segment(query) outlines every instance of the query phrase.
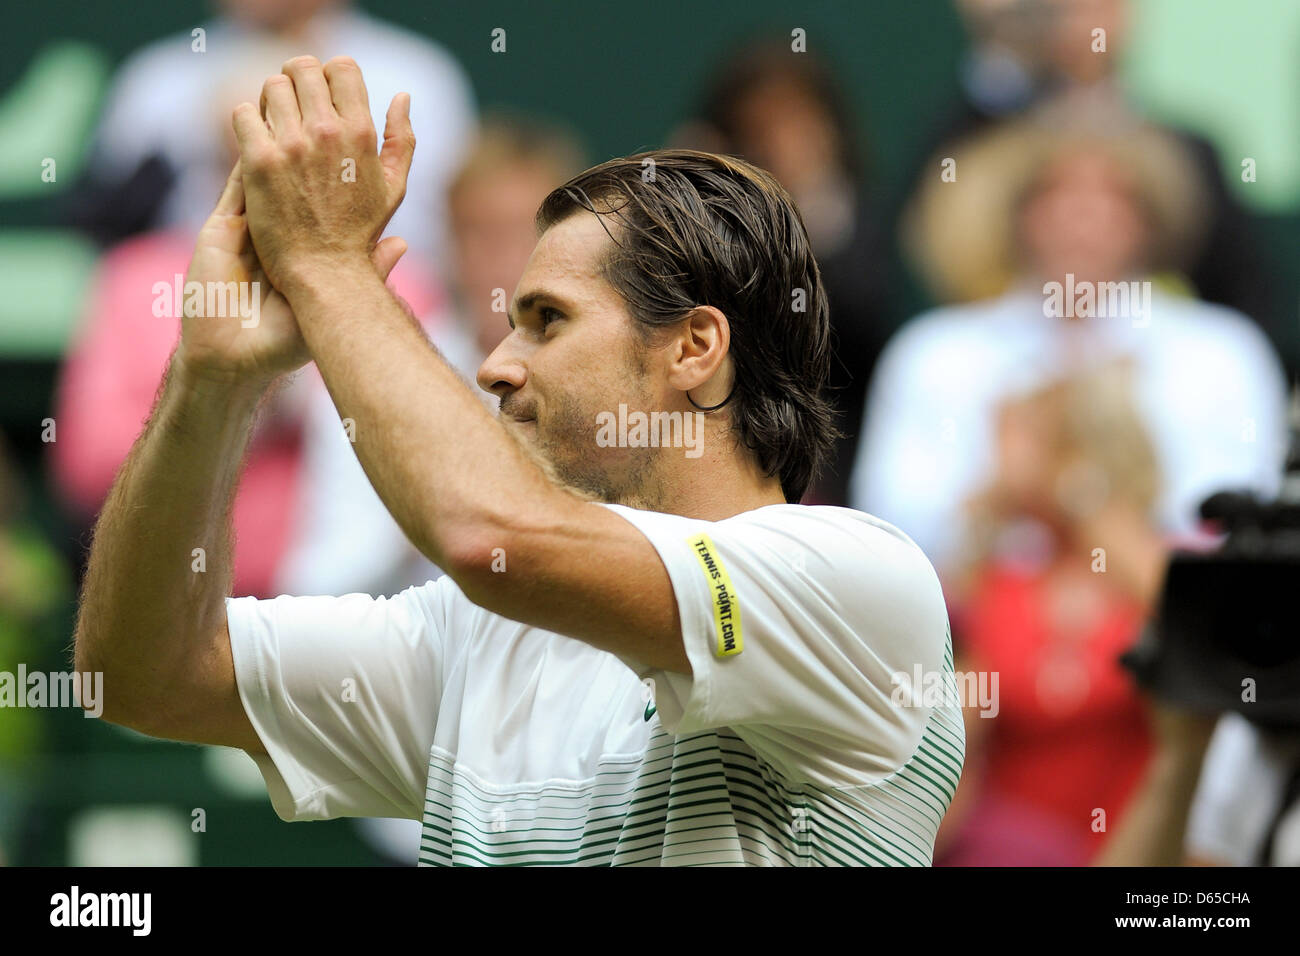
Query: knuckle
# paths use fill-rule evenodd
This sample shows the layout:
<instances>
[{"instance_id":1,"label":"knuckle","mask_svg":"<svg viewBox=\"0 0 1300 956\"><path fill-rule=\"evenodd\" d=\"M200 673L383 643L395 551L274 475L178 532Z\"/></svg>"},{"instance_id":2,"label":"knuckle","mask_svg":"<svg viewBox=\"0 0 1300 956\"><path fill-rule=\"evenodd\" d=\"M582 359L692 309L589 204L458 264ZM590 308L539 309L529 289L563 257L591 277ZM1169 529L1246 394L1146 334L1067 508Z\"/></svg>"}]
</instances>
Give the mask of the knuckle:
<instances>
[{"instance_id":1,"label":"knuckle","mask_svg":"<svg viewBox=\"0 0 1300 956\"><path fill-rule=\"evenodd\" d=\"M290 58L283 66L283 70L287 71L309 69L320 65L319 61L315 56L309 55L300 55Z\"/></svg>"},{"instance_id":2,"label":"knuckle","mask_svg":"<svg viewBox=\"0 0 1300 956\"><path fill-rule=\"evenodd\" d=\"M376 132L373 125L363 124L355 128L352 133L352 137L364 150L373 152L377 147L378 142Z\"/></svg>"},{"instance_id":3,"label":"knuckle","mask_svg":"<svg viewBox=\"0 0 1300 956\"><path fill-rule=\"evenodd\" d=\"M241 162L245 172L254 175L262 173L270 169L275 161L275 150L268 148L261 148L255 147L249 149L243 154Z\"/></svg>"},{"instance_id":4,"label":"knuckle","mask_svg":"<svg viewBox=\"0 0 1300 956\"><path fill-rule=\"evenodd\" d=\"M269 101L275 92L292 86L291 82L288 77L282 74L277 74L267 78L263 86L262 94L265 99Z\"/></svg>"},{"instance_id":5,"label":"knuckle","mask_svg":"<svg viewBox=\"0 0 1300 956\"><path fill-rule=\"evenodd\" d=\"M308 131L311 138L315 140L326 141L337 141L341 135L341 130L337 123L327 120L316 120L311 123Z\"/></svg>"}]
</instances>

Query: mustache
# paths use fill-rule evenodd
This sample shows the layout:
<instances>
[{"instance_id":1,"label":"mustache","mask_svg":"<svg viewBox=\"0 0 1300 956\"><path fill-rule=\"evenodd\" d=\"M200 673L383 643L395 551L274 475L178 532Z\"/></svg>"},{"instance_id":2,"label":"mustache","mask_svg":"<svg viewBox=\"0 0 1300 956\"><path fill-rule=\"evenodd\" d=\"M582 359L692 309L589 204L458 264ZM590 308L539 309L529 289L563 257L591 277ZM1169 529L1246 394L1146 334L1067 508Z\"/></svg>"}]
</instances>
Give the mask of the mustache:
<instances>
[{"instance_id":1,"label":"mustache","mask_svg":"<svg viewBox=\"0 0 1300 956\"><path fill-rule=\"evenodd\" d=\"M500 400L499 413L502 417L507 417L519 419L536 419L536 407L529 404L513 395L506 395Z\"/></svg>"}]
</instances>

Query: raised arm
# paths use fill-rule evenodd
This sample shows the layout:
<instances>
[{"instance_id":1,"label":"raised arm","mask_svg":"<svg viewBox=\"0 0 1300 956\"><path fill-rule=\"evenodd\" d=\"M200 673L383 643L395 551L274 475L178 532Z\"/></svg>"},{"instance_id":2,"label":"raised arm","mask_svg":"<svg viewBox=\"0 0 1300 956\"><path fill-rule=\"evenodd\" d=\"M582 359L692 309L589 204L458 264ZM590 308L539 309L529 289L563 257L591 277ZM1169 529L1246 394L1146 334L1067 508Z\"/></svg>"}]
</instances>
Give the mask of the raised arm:
<instances>
[{"instance_id":1,"label":"raised arm","mask_svg":"<svg viewBox=\"0 0 1300 956\"><path fill-rule=\"evenodd\" d=\"M407 96L394 98L380 151L359 69L351 60L290 59L283 74L267 80L263 93L266 122L252 104L243 104L234 114L247 186L251 236L271 279L292 304L307 344L340 413L355 422L357 456L385 505L414 544L449 575L475 604L505 617L561 633L652 666L690 674L671 583L656 550L637 529L613 512L565 491L552 481L446 364L365 262L365 251L401 201L414 147ZM495 555L504 555L510 573L497 573ZM340 169L356 172L343 180Z\"/></svg>"},{"instance_id":2,"label":"raised arm","mask_svg":"<svg viewBox=\"0 0 1300 956\"><path fill-rule=\"evenodd\" d=\"M237 165L214 212L200 233L186 282L246 283L245 291L258 297L247 315L185 317L182 334L152 416L118 476L96 526L75 634L75 668L104 674L104 718L154 736L239 747L254 752L265 752L237 696L225 608L232 577L230 510L255 413L267 386L280 374L302 365L308 355L286 301L274 292L257 265L244 221L242 185ZM398 239L375 250L386 274L404 247Z\"/></svg>"}]
</instances>

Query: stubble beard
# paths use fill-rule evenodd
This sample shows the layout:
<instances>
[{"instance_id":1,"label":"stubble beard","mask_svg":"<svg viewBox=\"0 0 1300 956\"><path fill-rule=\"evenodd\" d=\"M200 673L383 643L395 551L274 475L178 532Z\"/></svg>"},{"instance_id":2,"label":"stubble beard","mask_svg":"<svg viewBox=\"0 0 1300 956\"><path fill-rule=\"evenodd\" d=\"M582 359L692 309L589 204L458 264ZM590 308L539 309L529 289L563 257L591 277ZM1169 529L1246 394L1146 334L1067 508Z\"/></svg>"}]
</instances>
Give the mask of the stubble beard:
<instances>
[{"instance_id":1,"label":"stubble beard","mask_svg":"<svg viewBox=\"0 0 1300 956\"><path fill-rule=\"evenodd\" d=\"M660 450L652 448L618 448L618 468L609 467L609 450L598 448L596 442L598 412L613 410L590 407L572 394L558 396L548 409L545 429L540 420L535 425L531 441L515 436L552 480L583 498L653 511L668 511L667 490L660 473ZM632 341L624 352L623 380L637 385L638 403L632 407L647 407L649 400L643 385L647 366L638 347L641 343Z\"/></svg>"}]
</instances>

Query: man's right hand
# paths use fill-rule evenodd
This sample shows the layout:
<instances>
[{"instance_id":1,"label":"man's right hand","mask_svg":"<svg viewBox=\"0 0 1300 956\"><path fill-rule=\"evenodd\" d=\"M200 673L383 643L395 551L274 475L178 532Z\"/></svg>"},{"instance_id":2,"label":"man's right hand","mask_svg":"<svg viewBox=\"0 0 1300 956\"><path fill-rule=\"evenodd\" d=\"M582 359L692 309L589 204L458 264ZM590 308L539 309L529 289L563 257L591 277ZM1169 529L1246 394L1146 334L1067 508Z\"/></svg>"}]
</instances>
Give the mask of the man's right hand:
<instances>
[{"instance_id":1,"label":"man's right hand","mask_svg":"<svg viewBox=\"0 0 1300 956\"><path fill-rule=\"evenodd\" d=\"M247 225L241 169L237 161L214 210L199 233L186 279L186 289L190 283L238 283L240 299L258 302L257 323L248 325L235 308L228 308L226 316L188 316L182 318L182 337L175 359L187 375L261 390L282 373L293 371L311 359L288 302L268 281L255 254ZM385 279L407 249L405 241L391 236L376 244L371 260Z\"/></svg>"}]
</instances>

